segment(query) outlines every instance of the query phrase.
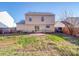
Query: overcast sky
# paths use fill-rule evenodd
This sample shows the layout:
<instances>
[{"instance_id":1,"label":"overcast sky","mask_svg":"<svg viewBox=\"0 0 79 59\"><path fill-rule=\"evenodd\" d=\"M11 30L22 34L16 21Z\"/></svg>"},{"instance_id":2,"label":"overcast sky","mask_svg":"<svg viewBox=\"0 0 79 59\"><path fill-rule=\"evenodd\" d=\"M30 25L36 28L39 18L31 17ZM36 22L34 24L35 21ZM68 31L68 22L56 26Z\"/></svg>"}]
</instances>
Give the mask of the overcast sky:
<instances>
[{"instance_id":1,"label":"overcast sky","mask_svg":"<svg viewBox=\"0 0 79 59\"><path fill-rule=\"evenodd\" d=\"M14 18L15 22L17 22L24 19L24 14L28 12L50 12L55 14L56 16L56 20L59 20L61 16L65 10L69 10L69 12L73 12L74 16L77 16L78 18L79 14L79 3L68 3L64 2L66 3L62 3L58 2L60 3L54 2L49 3L51 2L47 3L48 2L39 2L41 3L35 2L15 2L17 3L13 2L6 2L4 3L0 2L0 11L6 11Z\"/></svg>"}]
</instances>

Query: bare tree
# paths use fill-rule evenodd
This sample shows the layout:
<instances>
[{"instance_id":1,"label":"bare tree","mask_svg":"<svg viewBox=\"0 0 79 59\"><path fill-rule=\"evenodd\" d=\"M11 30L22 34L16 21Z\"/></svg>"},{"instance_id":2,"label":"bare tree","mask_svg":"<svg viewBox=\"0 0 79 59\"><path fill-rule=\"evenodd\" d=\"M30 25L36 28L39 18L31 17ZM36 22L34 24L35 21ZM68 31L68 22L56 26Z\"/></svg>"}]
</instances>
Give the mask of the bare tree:
<instances>
[{"instance_id":1,"label":"bare tree","mask_svg":"<svg viewBox=\"0 0 79 59\"><path fill-rule=\"evenodd\" d=\"M68 17L65 21L70 24L69 25L68 24L70 33L72 36L75 32L75 29L77 29L77 27L79 24L79 17L69 17L69 20ZM77 31L76 30L76 32L77 32Z\"/></svg>"},{"instance_id":2,"label":"bare tree","mask_svg":"<svg viewBox=\"0 0 79 59\"><path fill-rule=\"evenodd\" d=\"M63 13L61 18L60 18L62 22L66 25L69 30L70 34L73 35L75 26L78 24L78 20L77 22L73 14L72 9L71 11L67 10L65 10L64 13Z\"/></svg>"},{"instance_id":3,"label":"bare tree","mask_svg":"<svg viewBox=\"0 0 79 59\"><path fill-rule=\"evenodd\" d=\"M73 30L73 26L69 23L65 21L62 21L67 27L71 35L72 35L74 31Z\"/></svg>"}]
</instances>

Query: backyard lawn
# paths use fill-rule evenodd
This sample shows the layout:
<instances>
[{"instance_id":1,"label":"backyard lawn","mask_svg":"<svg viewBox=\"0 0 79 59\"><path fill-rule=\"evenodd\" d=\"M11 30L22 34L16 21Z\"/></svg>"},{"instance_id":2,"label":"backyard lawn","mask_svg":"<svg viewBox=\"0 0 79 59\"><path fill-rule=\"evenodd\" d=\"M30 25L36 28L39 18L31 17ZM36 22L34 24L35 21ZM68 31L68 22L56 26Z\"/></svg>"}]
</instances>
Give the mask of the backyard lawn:
<instances>
[{"instance_id":1,"label":"backyard lawn","mask_svg":"<svg viewBox=\"0 0 79 59\"><path fill-rule=\"evenodd\" d=\"M3 56L73 56L74 55L79 56L79 38L78 38L71 36L63 34L45 34L43 35L11 35L7 36L3 35L5 36L0 36L0 55Z\"/></svg>"}]
</instances>

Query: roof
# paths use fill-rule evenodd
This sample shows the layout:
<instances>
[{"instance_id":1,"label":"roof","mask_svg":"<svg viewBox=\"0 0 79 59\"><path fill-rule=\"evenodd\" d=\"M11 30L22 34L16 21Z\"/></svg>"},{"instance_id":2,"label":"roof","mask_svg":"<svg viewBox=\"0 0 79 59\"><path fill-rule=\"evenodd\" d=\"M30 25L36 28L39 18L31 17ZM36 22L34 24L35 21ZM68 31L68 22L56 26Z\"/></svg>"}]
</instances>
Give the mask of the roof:
<instances>
[{"instance_id":1,"label":"roof","mask_svg":"<svg viewBox=\"0 0 79 59\"><path fill-rule=\"evenodd\" d=\"M65 21L73 25L75 26L73 27L79 27L79 17L68 17L68 19L67 17Z\"/></svg>"},{"instance_id":2,"label":"roof","mask_svg":"<svg viewBox=\"0 0 79 59\"><path fill-rule=\"evenodd\" d=\"M65 27L65 24L64 23L60 21L56 21L55 23L55 27Z\"/></svg>"},{"instance_id":3,"label":"roof","mask_svg":"<svg viewBox=\"0 0 79 59\"><path fill-rule=\"evenodd\" d=\"M45 12L29 12L24 15L31 16L40 16L38 15L47 16L52 16L56 15L51 13Z\"/></svg>"},{"instance_id":4,"label":"roof","mask_svg":"<svg viewBox=\"0 0 79 59\"><path fill-rule=\"evenodd\" d=\"M16 23L15 23L13 18L7 13L9 12L4 11L2 12L0 12L0 28L9 28L16 27Z\"/></svg>"},{"instance_id":5,"label":"roof","mask_svg":"<svg viewBox=\"0 0 79 59\"><path fill-rule=\"evenodd\" d=\"M79 19L79 17L67 17L67 19Z\"/></svg>"},{"instance_id":6,"label":"roof","mask_svg":"<svg viewBox=\"0 0 79 59\"><path fill-rule=\"evenodd\" d=\"M16 24L25 24L25 20L21 20L21 21Z\"/></svg>"}]
</instances>

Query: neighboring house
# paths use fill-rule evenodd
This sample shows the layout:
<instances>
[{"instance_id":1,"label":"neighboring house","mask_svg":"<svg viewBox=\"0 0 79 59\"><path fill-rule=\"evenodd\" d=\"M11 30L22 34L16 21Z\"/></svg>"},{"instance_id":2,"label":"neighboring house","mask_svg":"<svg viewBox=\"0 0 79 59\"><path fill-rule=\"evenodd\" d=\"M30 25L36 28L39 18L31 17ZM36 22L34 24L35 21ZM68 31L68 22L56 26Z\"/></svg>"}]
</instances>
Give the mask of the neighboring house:
<instances>
[{"instance_id":1,"label":"neighboring house","mask_svg":"<svg viewBox=\"0 0 79 59\"><path fill-rule=\"evenodd\" d=\"M76 36L78 35L79 37L79 17L68 17L67 19L66 17L65 23L70 23L68 25L70 29L71 29L73 30L69 33L71 34L72 31L72 36L73 35L77 35Z\"/></svg>"},{"instance_id":2,"label":"neighboring house","mask_svg":"<svg viewBox=\"0 0 79 59\"><path fill-rule=\"evenodd\" d=\"M15 23L13 18L5 11L4 12L0 12L0 33L6 33L11 32L15 32L16 28L15 30L16 26L16 23Z\"/></svg>"},{"instance_id":3,"label":"neighboring house","mask_svg":"<svg viewBox=\"0 0 79 59\"><path fill-rule=\"evenodd\" d=\"M70 30L69 32L70 28L70 23L69 23L65 21L56 21L55 24L55 32L60 33L70 34Z\"/></svg>"},{"instance_id":4,"label":"neighboring house","mask_svg":"<svg viewBox=\"0 0 79 59\"><path fill-rule=\"evenodd\" d=\"M36 12L28 12L30 13L26 13L25 16L25 22L23 23L18 23L17 25L17 29L18 31L29 32L54 32L55 27L54 29L55 19L55 15L50 13L46 13Z\"/></svg>"},{"instance_id":5,"label":"neighboring house","mask_svg":"<svg viewBox=\"0 0 79 59\"><path fill-rule=\"evenodd\" d=\"M65 24L64 23L60 21L56 21L55 24L55 32L60 33L62 33L63 32L63 28L65 28Z\"/></svg>"}]
</instances>

